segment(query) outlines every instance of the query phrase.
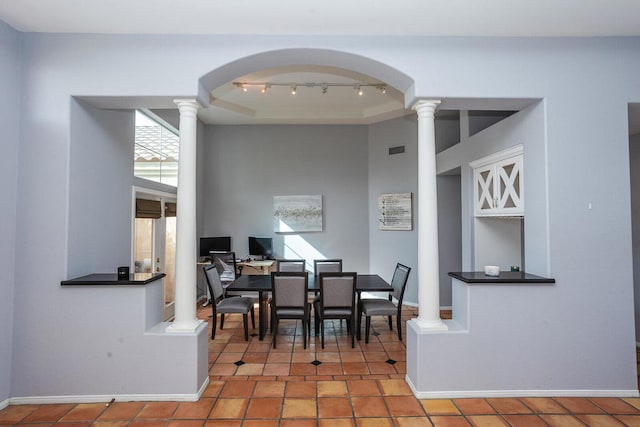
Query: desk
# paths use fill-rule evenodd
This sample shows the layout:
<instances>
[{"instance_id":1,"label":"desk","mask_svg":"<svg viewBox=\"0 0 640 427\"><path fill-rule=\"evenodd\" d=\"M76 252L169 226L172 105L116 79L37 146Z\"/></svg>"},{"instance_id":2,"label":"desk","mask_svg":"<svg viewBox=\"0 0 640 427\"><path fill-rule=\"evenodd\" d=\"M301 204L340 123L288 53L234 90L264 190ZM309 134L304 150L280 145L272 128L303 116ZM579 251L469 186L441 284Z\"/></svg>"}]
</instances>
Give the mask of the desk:
<instances>
[{"instance_id":1,"label":"desk","mask_svg":"<svg viewBox=\"0 0 640 427\"><path fill-rule=\"evenodd\" d=\"M246 262L242 261L236 263L237 272L243 275L270 275L271 270L275 263L275 261L271 260L251 260L253 261Z\"/></svg>"},{"instance_id":2,"label":"desk","mask_svg":"<svg viewBox=\"0 0 640 427\"><path fill-rule=\"evenodd\" d=\"M267 293L271 291L271 275L242 275L226 289L232 291L244 291L257 292L259 297L259 339L263 340L266 332L268 320L267 297ZM391 292L393 287L378 275L368 274L358 274L356 282L356 291L358 294L358 299L361 292ZM308 285L310 292L319 291L319 284L313 274L309 274Z\"/></svg>"}]
</instances>

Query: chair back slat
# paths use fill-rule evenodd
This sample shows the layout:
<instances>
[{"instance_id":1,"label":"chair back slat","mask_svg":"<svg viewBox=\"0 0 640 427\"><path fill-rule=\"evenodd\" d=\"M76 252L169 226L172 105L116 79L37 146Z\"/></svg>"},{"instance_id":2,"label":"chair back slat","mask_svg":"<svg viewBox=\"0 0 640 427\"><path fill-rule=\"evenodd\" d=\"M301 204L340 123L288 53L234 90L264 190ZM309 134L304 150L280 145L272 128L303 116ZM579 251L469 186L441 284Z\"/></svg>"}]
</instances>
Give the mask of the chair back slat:
<instances>
[{"instance_id":1,"label":"chair back slat","mask_svg":"<svg viewBox=\"0 0 640 427\"><path fill-rule=\"evenodd\" d=\"M278 272L305 272L306 260L302 259L280 259L282 260L277 260L276 267Z\"/></svg>"},{"instance_id":2,"label":"chair back slat","mask_svg":"<svg viewBox=\"0 0 640 427\"><path fill-rule=\"evenodd\" d=\"M204 266L203 269L212 299L214 303L223 297L224 293L223 287L215 264Z\"/></svg>"},{"instance_id":3,"label":"chair back slat","mask_svg":"<svg viewBox=\"0 0 640 427\"><path fill-rule=\"evenodd\" d=\"M323 260L314 260L314 273L316 276L322 273L329 273L342 272L342 259L327 259Z\"/></svg>"},{"instance_id":4,"label":"chair back slat","mask_svg":"<svg viewBox=\"0 0 640 427\"><path fill-rule=\"evenodd\" d=\"M353 306L355 298L355 287L356 277L355 273L321 273L320 278L320 290L323 308L340 307L349 307Z\"/></svg>"},{"instance_id":5,"label":"chair back slat","mask_svg":"<svg viewBox=\"0 0 640 427\"><path fill-rule=\"evenodd\" d=\"M401 305L403 298L408 278L411 268L399 263L397 263L392 279L391 284L393 288L393 297L397 299Z\"/></svg>"},{"instance_id":6,"label":"chair back slat","mask_svg":"<svg viewBox=\"0 0 640 427\"><path fill-rule=\"evenodd\" d=\"M306 272L272 272L272 281L273 303L275 307L298 307L303 308L307 305L308 282L308 277Z\"/></svg>"}]
</instances>

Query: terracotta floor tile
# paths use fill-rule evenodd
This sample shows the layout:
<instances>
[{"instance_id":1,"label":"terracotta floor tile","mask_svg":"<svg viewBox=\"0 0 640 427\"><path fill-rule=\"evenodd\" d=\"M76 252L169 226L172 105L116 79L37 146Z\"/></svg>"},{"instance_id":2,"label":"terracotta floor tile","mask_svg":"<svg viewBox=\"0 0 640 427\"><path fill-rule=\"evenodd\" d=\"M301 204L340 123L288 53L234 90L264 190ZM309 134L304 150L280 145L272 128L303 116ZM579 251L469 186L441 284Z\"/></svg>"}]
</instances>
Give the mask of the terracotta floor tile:
<instances>
[{"instance_id":1,"label":"terracotta floor tile","mask_svg":"<svg viewBox=\"0 0 640 427\"><path fill-rule=\"evenodd\" d=\"M317 381L317 397L348 397L348 392L347 388L346 381Z\"/></svg>"},{"instance_id":2,"label":"terracotta floor tile","mask_svg":"<svg viewBox=\"0 0 640 427\"><path fill-rule=\"evenodd\" d=\"M245 363L254 363L265 364L267 359L268 353L259 353L247 352L242 359Z\"/></svg>"},{"instance_id":3,"label":"terracotta floor tile","mask_svg":"<svg viewBox=\"0 0 640 427\"><path fill-rule=\"evenodd\" d=\"M236 375L262 375L264 368L265 364L246 363L240 366L239 366L236 372Z\"/></svg>"},{"instance_id":4,"label":"terracotta floor tile","mask_svg":"<svg viewBox=\"0 0 640 427\"><path fill-rule=\"evenodd\" d=\"M286 382L280 381L257 381L253 394L254 397L284 397Z\"/></svg>"},{"instance_id":5,"label":"terracotta floor tile","mask_svg":"<svg viewBox=\"0 0 640 427\"><path fill-rule=\"evenodd\" d=\"M76 405L74 404L53 404L51 405L44 405L36 407L29 415L22 419L23 422L28 423L54 422L60 419Z\"/></svg>"},{"instance_id":6,"label":"terracotta floor tile","mask_svg":"<svg viewBox=\"0 0 640 427\"><path fill-rule=\"evenodd\" d=\"M172 418L177 419L206 419L210 413L216 399L212 398L202 398L196 402L186 402L180 403L174 413Z\"/></svg>"},{"instance_id":7,"label":"terracotta floor tile","mask_svg":"<svg viewBox=\"0 0 640 427\"><path fill-rule=\"evenodd\" d=\"M414 395L405 380L379 380L378 382L382 391L382 394L386 396L410 395Z\"/></svg>"},{"instance_id":8,"label":"terracotta floor tile","mask_svg":"<svg viewBox=\"0 0 640 427\"><path fill-rule=\"evenodd\" d=\"M17 405L13 406L10 406L0 411L0 423L16 423L22 420L38 409L38 405Z\"/></svg>"},{"instance_id":9,"label":"terracotta floor tile","mask_svg":"<svg viewBox=\"0 0 640 427\"><path fill-rule=\"evenodd\" d=\"M245 418L262 418L260 419L268 418L279 419L281 415L283 404L283 397L263 397L257 398L257 397L250 400Z\"/></svg>"},{"instance_id":10,"label":"terracotta floor tile","mask_svg":"<svg viewBox=\"0 0 640 427\"><path fill-rule=\"evenodd\" d=\"M350 399L347 397L320 397L317 399L318 409L318 418L343 418L353 416L353 412Z\"/></svg>"},{"instance_id":11,"label":"terracotta floor tile","mask_svg":"<svg viewBox=\"0 0 640 427\"><path fill-rule=\"evenodd\" d=\"M540 417L549 425L553 427L584 427L584 424L582 422L572 415L565 415L541 414Z\"/></svg>"},{"instance_id":12,"label":"terracotta floor tile","mask_svg":"<svg viewBox=\"0 0 640 427\"><path fill-rule=\"evenodd\" d=\"M291 360L292 363L309 363L315 360L316 358L315 352L311 351L304 351L300 352L294 352L292 357Z\"/></svg>"},{"instance_id":13,"label":"terracotta floor tile","mask_svg":"<svg viewBox=\"0 0 640 427\"><path fill-rule=\"evenodd\" d=\"M243 422L242 426L245 427L279 427L279 420L247 420Z\"/></svg>"},{"instance_id":14,"label":"terracotta floor tile","mask_svg":"<svg viewBox=\"0 0 640 427\"><path fill-rule=\"evenodd\" d=\"M317 393L317 384L314 382L288 382L286 386L285 393L285 397L316 397Z\"/></svg>"},{"instance_id":15,"label":"terracotta floor tile","mask_svg":"<svg viewBox=\"0 0 640 427\"><path fill-rule=\"evenodd\" d=\"M214 363L209 372L210 375L217 376L219 375L222 376L234 375L236 371L237 366L231 363Z\"/></svg>"},{"instance_id":16,"label":"terracotta floor tile","mask_svg":"<svg viewBox=\"0 0 640 427\"><path fill-rule=\"evenodd\" d=\"M93 403L89 404L78 404L62 418L62 421L68 422L69 421L88 421L95 420L106 408L105 403Z\"/></svg>"},{"instance_id":17,"label":"terracotta floor tile","mask_svg":"<svg viewBox=\"0 0 640 427\"><path fill-rule=\"evenodd\" d=\"M527 414L533 412L528 408L519 400L515 398L491 398L486 401L495 408L499 413L504 414Z\"/></svg>"},{"instance_id":18,"label":"terracotta floor tile","mask_svg":"<svg viewBox=\"0 0 640 427\"><path fill-rule=\"evenodd\" d=\"M290 375L316 375L316 366L310 363L292 363L290 366Z\"/></svg>"},{"instance_id":19,"label":"terracotta floor tile","mask_svg":"<svg viewBox=\"0 0 640 427\"><path fill-rule=\"evenodd\" d=\"M145 404L142 402L115 402L108 407L97 419L101 421L106 421L110 420L114 421L121 420L129 420L135 417Z\"/></svg>"},{"instance_id":20,"label":"terracotta floor tile","mask_svg":"<svg viewBox=\"0 0 640 427\"><path fill-rule=\"evenodd\" d=\"M389 357L387 353L383 351L364 351L363 354L365 361L370 362L384 362L389 359Z\"/></svg>"},{"instance_id":21,"label":"terracotta floor tile","mask_svg":"<svg viewBox=\"0 0 640 427\"><path fill-rule=\"evenodd\" d=\"M167 421L159 419L155 419L157 420L139 420L131 421L127 423L127 427L164 427ZM56 424L56 427L57 427L61 426L58 424Z\"/></svg>"},{"instance_id":22,"label":"terracotta floor tile","mask_svg":"<svg viewBox=\"0 0 640 427\"><path fill-rule=\"evenodd\" d=\"M331 351L326 351L322 352L318 352L316 355L317 360L318 360L324 363L341 363L342 361L339 352Z\"/></svg>"},{"instance_id":23,"label":"terracotta floor tile","mask_svg":"<svg viewBox=\"0 0 640 427\"><path fill-rule=\"evenodd\" d=\"M220 393L223 388L226 384L226 382L225 381L215 380L211 380L208 385L204 392L202 397L215 397L219 396Z\"/></svg>"},{"instance_id":24,"label":"terracotta floor tile","mask_svg":"<svg viewBox=\"0 0 640 427\"><path fill-rule=\"evenodd\" d=\"M209 420L205 422L204 426L207 427L241 427L242 421L243 420Z\"/></svg>"},{"instance_id":25,"label":"terracotta floor tile","mask_svg":"<svg viewBox=\"0 0 640 427\"><path fill-rule=\"evenodd\" d=\"M353 418L334 418L330 419L318 419L318 427L355 427L355 422Z\"/></svg>"},{"instance_id":26,"label":"terracotta floor tile","mask_svg":"<svg viewBox=\"0 0 640 427\"><path fill-rule=\"evenodd\" d=\"M383 398L375 396L364 396L362 397L352 397L351 399L355 417L390 417Z\"/></svg>"},{"instance_id":27,"label":"terracotta floor tile","mask_svg":"<svg viewBox=\"0 0 640 427\"><path fill-rule=\"evenodd\" d=\"M615 415L615 418L622 422L627 426L640 426L640 415Z\"/></svg>"},{"instance_id":28,"label":"terracotta floor tile","mask_svg":"<svg viewBox=\"0 0 640 427\"><path fill-rule=\"evenodd\" d=\"M470 426L469 422L462 416L457 416L443 415L441 416L434 416L430 417L431 422L433 423L434 427L461 427Z\"/></svg>"},{"instance_id":29,"label":"terracotta floor tile","mask_svg":"<svg viewBox=\"0 0 640 427\"><path fill-rule=\"evenodd\" d=\"M391 416L395 417L408 416L425 416L425 412L418 399L413 396L385 396L384 399Z\"/></svg>"},{"instance_id":30,"label":"terracotta floor tile","mask_svg":"<svg viewBox=\"0 0 640 427\"><path fill-rule=\"evenodd\" d=\"M317 366L317 375L331 375L329 376L343 375L343 368L341 363L323 363Z\"/></svg>"},{"instance_id":31,"label":"terracotta floor tile","mask_svg":"<svg viewBox=\"0 0 640 427\"><path fill-rule=\"evenodd\" d=\"M452 400L446 399L424 399L419 401L428 415L456 415L460 414L460 412Z\"/></svg>"},{"instance_id":32,"label":"terracotta floor tile","mask_svg":"<svg viewBox=\"0 0 640 427\"><path fill-rule=\"evenodd\" d=\"M316 403L316 398L285 397L284 401L284 405L282 413L282 418L314 418L317 416Z\"/></svg>"},{"instance_id":33,"label":"terracotta floor tile","mask_svg":"<svg viewBox=\"0 0 640 427\"><path fill-rule=\"evenodd\" d=\"M201 421L203 420L172 420L167 423L166 427L201 427L203 422Z\"/></svg>"},{"instance_id":34,"label":"terracotta floor tile","mask_svg":"<svg viewBox=\"0 0 640 427\"><path fill-rule=\"evenodd\" d=\"M491 414L495 414L496 412L491 405L488 404L485 399L469 398L464 399L454 399L453 402L459 409L463 414L468 415L472 414L477 415Z\"/></svg>"},{"instance_id":35,"label":"terracotta floor tile","mask_svg":"<svg viewBox=\"0 0 640 427\"><path fill-rule=\"evenodd\" d=\"M509 427L509 424L501 417L497 415L474 415L470 416L467 416L467 420L472 426L477 427L499 427L503 426L505 427Z\"/></svg>"},{"instance_id":36,"label":"terracotta floor tile","mask_svg":"<svg viewBox=\"0 0 640 427\"><path fill-rule=\"evenodd\" d=\"M640 409L640 398L623 398L622 400L635 407L636 408Z\"/></svg>"},{"instance_id":37,"label":"terracotta floor tile","mask_svg":"<svg viewBox=\"0 0 640 427\"><path fill-rule=\"evenodd\" d=\"M316 420L314 419L282 419L281 422L280 427L316 427Z\"/></svg>"},{"instance_id":38,"label":"terracotta floor tile","mask_svg":"<svg viewBox=\"0 0 640 427\"><path fill-rule=\"evenodd\" d=\"M208 418L215 419L219 418L224 419L243 419L247 407L249 399L237 398L219 398L214 405Z\"/></svg>"},{"instance_id":39,"label":"terracotta floor tile","mask_svg":"<svg viewBox=\"0 0 640 427\"><path fill-rule=\"evenodd\" d=\"M394 374L397 372L396 365L389 364L385 362L371 362L367 363L370 374Z\"/></svg>"},{"instance_id":40,"label":"terracotta floor tile","mask_svg":"<svg viewBox=\"0 0 640 427\"><path fill-rule=\"evenodd\" d=\"M350 362L348 363L342 363L344 375L368 375L369 373L367 363Z\"/></svg>"},{"instance_id":41,"label":"terracotta floor tile","mask_svg":"<svg viewBox=\"0 0 640 427\"><path fill-rule=\"evenodd\" d=\"M621 427L623 424L614 417L610 415L606 415L586 414L575 415L576 417L589 426L606 427Z\"/></svg>"},{"instance_id":42,"label":"terracotta floor tile","mask_svg":"<svg viewBox=\"0 0 640 427\"><path fill-rule=\"evenodd\" d=\"M530 414L531 415L521 414L507 414L503 415L504 419L513 427L546 427L546 423L542 419L536 415Z\"/></svg>"},{"instance_id":43,"label":"terracotta floor tile","mask_svg":"<svg viewBox=\"0 0 640 427\"><path fill-rule=\"evenodd\" d=\"M267 359L267 363L291 363L292 361L292 355L291 353L283 352L270 352L272 353L268 353Z\"/></svg>"},{"instance_id":44,"label":"terracotta floor tile","mask_svg":"<svg viewBox=\"0 0 640 427\"><path fill-rule=\"evenodd\" d=\"M234 363L238 361L243 360L244 354L245 353L230 352L226 352L221 353L217 359L216 358L216 363Z\"/></svg>"},{"instance_id":45,"label":"terracotta floor tile","mask_svg":"<svg viewBox=\"0 0 640 427\"><path fill-rule=\"evenodd\" d=\"M177 402L147 402L136 416L136 419L153 419L170 418L177 408L179 403Z\"/></svg>"},{"instance_id":46,"label":"terracotta floor tile","mask_svg":"<svg viewBox=\"0 0 640 427\"><path fill-rule=\"evenodd\" d=\"M393 427L393 422L391 418L358 418L356 422L357 427Z\"/></svg>"},{"instance_id":47,"label":"terracotta floor tile","mask_svg":"<svg viewBox=\"0 0 640 427\"><path fill-rule=\"evenodd\" d=\"M263 370L263 375L272 376L270 375L277 376L286 376L290 375L290 364L282 363L266 363Z\"/></svg>"},{"instance_id":48,"label":"terracotta floor tile","mask_svg":"<svg viewBox=\"0 0 640 427\"><path fill-rule=\"evenodd\" d=\"M601 398L589 398L592 402L605 411L610 414L640 414L640 410L621 399L617 398L608 398L605 397Z\"/></svg>"},{"instance_id":49,"label":"terracotta floor tile","mask_svg":"<svg viewBox=\"0 0 640 427\"><path fill-rule=\"evenodd\" d=\"M555 401L551 398L539 397L541 398L522 398L521 401L535 412L537 413L556 414L562 414L567 412L565 408L560 405Z\"/></svg>"},{"instance_id":50,"label":"terracotta floor tile","mask_svg":"<svg viewBox=\"0 0 640 427\"><path fill-rule=\"evenodd\" d=\"M431 427L432 425L427 417L400 417L398 418L394 418L395 425L398 427Z\"/></svg>"},{"instance_id":51,"label":"terracotta floor tile","mask_svg":"<svg viewBox=\"0 0 640 427\"><path fill-rule=\"evenodd\" d=\"M348 362L365 362L365 358L361 351L356 351L350 352L346 351L348 352L342 352L341 355L341 360L343 363Z\"/></svg>"},{"instance_id":52,"label":"terracotta floor tile","mask_svg":"<svg viewBox=\"0 0 640 427\"><path fill-rule=\"evenodd\" d=\"M225 385L220 394L220 398L230 398L234 397L243 398L247 398L252 396L256 383L255 381L230 381Z\"/></svg>"},{"instance_id":53,"label":"terracotta floor tile","mask_svg":"<svg viewBox=\"0 0 640 427\"><path fill-rule=\"evenodd\" d=\"M377 396L381 395L381 391L379 390L378 383L374 380L351 380L347 381L347 385L349 392L351 396Z\"/></svg>"},{"instance_id":54,"label":"terracotta floor tile","mask_svg":"<svg viewBox=\"0 0 640 427\"><path fill-rule=\"evenodd\" d=\"M580 397L560 397L555 399L556 401L566 408L570 412L574 414L600 414L604 412L604 411L587 399Z\"/></svg>"}]
</instances>

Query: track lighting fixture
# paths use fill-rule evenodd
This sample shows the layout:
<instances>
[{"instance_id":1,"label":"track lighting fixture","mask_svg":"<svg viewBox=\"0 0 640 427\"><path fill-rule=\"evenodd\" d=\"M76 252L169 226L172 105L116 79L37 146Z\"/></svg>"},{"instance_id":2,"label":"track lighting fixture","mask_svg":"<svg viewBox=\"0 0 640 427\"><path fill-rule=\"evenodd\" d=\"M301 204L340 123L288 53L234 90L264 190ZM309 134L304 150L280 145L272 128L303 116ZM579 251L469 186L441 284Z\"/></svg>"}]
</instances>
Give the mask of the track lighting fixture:
<instances>
[{"instance_id":1,"label":"track lighting fixture","mask_svg":"<svg viewBox=\"0 0 640 427\"><path fill-rule=\"evenodd\" d=\"M233 82L232 84L246 93L249 87L255 86L260 88L261 93L266 93L270 88L280 86L289 87L292 95L296 95L298 86L303 86L309 88L319 87L322 94L326 94L329 87L350 87L354 88L359 96L363 96L365 87L372 87L378 89L382 94L386 94L387 90L387 86L383 83L350 83L312 82L299 83L295 82L286 83L268 82Z\"/></svg>"}]
</instances>

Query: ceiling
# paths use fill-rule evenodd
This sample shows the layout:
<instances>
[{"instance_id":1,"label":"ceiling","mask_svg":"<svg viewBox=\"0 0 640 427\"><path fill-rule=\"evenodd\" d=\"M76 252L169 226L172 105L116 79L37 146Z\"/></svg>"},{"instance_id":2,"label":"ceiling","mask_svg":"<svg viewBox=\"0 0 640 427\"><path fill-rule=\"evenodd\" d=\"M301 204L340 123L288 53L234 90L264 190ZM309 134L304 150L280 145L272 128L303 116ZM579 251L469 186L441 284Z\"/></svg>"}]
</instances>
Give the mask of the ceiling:
<instances>
[{"instance_id":1,"label":"ceiling","mask_svg":"<svg viewBox=\"0 0 640 427\"><path fill-rule=\"evenodd\" d=\"M398 0L326 0L322 2L298 0L280 0L268 3L260 0L0 0L0 19L22 32L133 34L334 35L439 36L551 37L640 36L640 0ZM211 92L211 105L198 114L205 123L220 124L270 123L367 124L407 114L401 93L390 87L384 94L379 88L367 86L359 96L354 84L379 84L369 77L346 70L326 67L291 67L265 70L236 78L234 82L281 83L261 94L261 86L248 86L246 93L229 82ZM640 131L640 109L631 107L632 126ZM323 95L321 86L309 83L338 83L346 86L330 86ZM290 83L299 83L296 95L291 95ZM118 103L118 99L113 98L104 102Z\"/></svg>"}]
</instances>

